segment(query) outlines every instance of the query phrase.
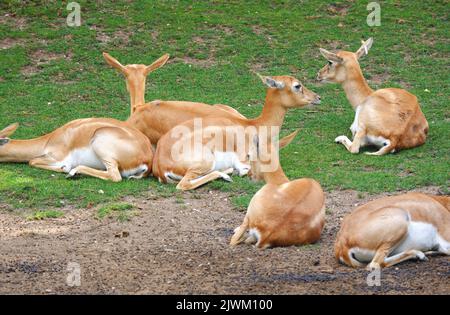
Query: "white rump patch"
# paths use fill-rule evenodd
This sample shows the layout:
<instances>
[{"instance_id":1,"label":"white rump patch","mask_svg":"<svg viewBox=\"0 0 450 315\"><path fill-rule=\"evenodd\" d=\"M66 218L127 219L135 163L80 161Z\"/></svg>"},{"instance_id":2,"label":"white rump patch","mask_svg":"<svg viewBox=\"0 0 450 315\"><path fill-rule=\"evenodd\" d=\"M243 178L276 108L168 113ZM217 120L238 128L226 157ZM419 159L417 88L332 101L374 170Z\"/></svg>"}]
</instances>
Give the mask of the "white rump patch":
<instances>
[{"instance_id":1,"label":"white rump patch","mask_svg":"<svg viewBox=\"0 0 450 315\"><path fill-rule=\"evenodd\" d=\"M250 170L250 166L240 162L238 155L234 152L226 152L214 151L214 155L215 161L214 165L213 170L219 171L223 171L231 168L234 170L236 170L239 176L243 176L247 174Z\"/></svg>"},{"instance_id":2,"label":"white rump patch","mask_svg":"<svg viewBox=\"0 0 450 315\"><path fill-rule=\"evenodd\" d=\"M261 237L260 232L255 228L251 228L248 232L249 236L254 238L255 240L256 238L256 244L257 246L259 242Z\"/></svg>"},{"instance_id":3,"label":"white rump patch","mask_svg":"<svg viewBox=\"0 0 450 315\"><path fill-rule=\"evenodd\" d=\"M166 172L164 175L165 179L166 177L167 182L171 183L175 183L180 181L183 177L183 176L178 175L171 172Z\"/></svg>"},{"instance_id":4,"label":"white rump patch","mask_svg":"<svg viewBox=\"0 0 450 315\"><path fill-rule=\"evenodd\" d=\"M349 250L349 257L354 263L356 259L356 265L363 263L369 263L372 261L376 251L362 248L354 247Z\"/></svg>"},{"instance_id":5,"label":"white rump patch","mask_svg":"<svg viewBox=\"0 0 450 315\"><path fill-rule=\"evenodd\" d=\"M142 178L144 174L148 171L148 166L144 164L141 165L135 168L129 170L125 170L121 172L121 176L125 178L133 178L138 179Z\"/></svg>"}]
</instances>

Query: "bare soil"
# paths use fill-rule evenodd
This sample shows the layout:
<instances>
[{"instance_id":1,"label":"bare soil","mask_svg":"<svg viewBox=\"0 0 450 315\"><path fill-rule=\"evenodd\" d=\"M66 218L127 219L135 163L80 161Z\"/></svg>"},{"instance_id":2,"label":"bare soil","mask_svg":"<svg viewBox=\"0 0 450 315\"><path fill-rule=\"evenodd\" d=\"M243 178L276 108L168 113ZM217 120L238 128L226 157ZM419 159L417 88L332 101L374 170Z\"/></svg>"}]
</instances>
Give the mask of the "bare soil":
<instances>
[{"instance_id":1,"label":"bare soil","mask_svg":"<svg viewBox=\"0 0 450 315\"><path fill-rule=\"evenodd\" d=\"M333 243L343 217L356 206L381 196L348 191L327 192L327 222L320 241L315 245L258 250L251 246L243 245L233 249L229 248L228 243L235 227L241 223L245 214L233 208L227 194L215 191L208 191L206 187L192 193L185 193L182 200L178 197L161 198L149 194L138 197L130 197L123 201L136 205L140 212L128 222L119 222L115 219L96 220L96 209L78 209L71 207L64 208L65 217L38 221L28 221L20 211L7 211L8 205L0 206L0 293L65 294L97 293L104 294L342 294L450 294L450 261L448 257L436 256L425 262L410 261L382 271L381 286L369 287L366 282L368 271L354 269L338 264L333 257ZM66 283L68 262L78 263L81 268L81 286L69 287ZM438 188L428 187L417 191L437 193Z\"/></svg>"},{"instance_id":2,"label":"bare soil","mask_svg":"<svg viewBox=\"0 0 450 315\"><path fill-rule=\"evenodd\" d=\"M23 44L23 40L22 39L10 38L5 38L1 40L0 41L0 50L7 49Z\"/></svg>"},{"instance_id":3,"label":"bare soil","mask_svg":"<svg viewBox=\"0 0 450 315\"><path fill-rule=\"evenodd\" d=\"M22 67L21 72L24 76L31 76L41 71L41 67L55 60L62 59L72 60L72 53L70 52L63 54L59 54L47 51L42 49L38 49L32 53L30 58L31 64L26 66Z\"/></svg>"}]
</instances>

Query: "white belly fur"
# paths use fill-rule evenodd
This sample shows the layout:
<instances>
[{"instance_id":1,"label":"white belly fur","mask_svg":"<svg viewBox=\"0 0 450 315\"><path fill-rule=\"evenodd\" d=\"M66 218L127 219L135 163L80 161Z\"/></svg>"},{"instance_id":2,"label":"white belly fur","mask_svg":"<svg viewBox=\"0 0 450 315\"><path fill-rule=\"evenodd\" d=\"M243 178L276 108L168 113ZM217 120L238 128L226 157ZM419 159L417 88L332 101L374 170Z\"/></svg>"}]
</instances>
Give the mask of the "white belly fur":
<instances>
[{"instance_id":1,"label":"white belly fur","mask_svg":"<svg viewBox=\"0 0 450 315\"><path fill-rule=\"evenodd\" d=\"M76 149L71 152L64 160L56 165L59 166L67 173L78 166L84 166L99 170L107 170L104 164L96 154L90 147L85 147L87 148ZM128 170L123 170L120 175L125 178L134 177L141 178L148 169L147 165L143 164L135 168Z\"/></svg>"},{"instance_id":2,"label":"white belly fur","mask_svg":"<svg viewBox=\"0 0 450 315\"><path fill-rule=\"evenodd\" d=\"M215 151L214 154L215 163L214 164L214 170L221 171L231 168L235 168L236 161L238 161L237 154L234 152L225 152Z\"/></svg>"},{"instance_id":3,"label":"white belly fur","mask_svg":"<svg viewBox=\"0 0 450 315\"><path fill-rule=\"evenodd\" d=\"M383 137L379 136L366 135L362 142L362 145L373 145L378 147L382 147L391 144L389 140ZM361 105L356 108L354 120L351 126L349 126L353 136L354 138L355 134L359 131L359 117L361 109Z\"/></svg>"},{"instance_id":4,"label":"white belly fur","mask_svg":"<svg viewBox=\"0 0 450 315\"><path fill-rule=\"evenodd\" d=\"M412 250L426 251L437 250L439 247L439 243L438 239L439 235L436 228L432 225L428 223L415 221L410 221L408 228L407 237L395 248L391 255L394 255L405 251Z\"/></svg>"},{"instance_id":5,"label":"white belly fur","mask_svg":"<svg viewBox=\"0 0 450 315\"><path fill-rule=\"evenodd\" d=\"M239 160L238 155L234 152L225 152L215 151L214 154L215 161L214 165L213 170L218 171L224 171L230 168L238 172L239 176L243 176L247 174L250 169L250 166L243 163Z\"/></svg>"},{"instance_id":6,"label":"white belly fur","mask_svg":"<svg viewBox=\"0 0 450 315\"><path fill-rule=\"evenodd\" d=\"M373 145L378 147L382 147L390 144L390 140L380 136L375 136L367 135L365 138L365 143L368 145Z\"/></svg>"},{"instance_id":7,"label":"white belly fur","mask_svg":"<svg viewBox=\"0 0 450 315\"><path fill-rule=\"evenodd\" d=\"M391 256L410 250L416 250L424 252L435 250L448 254L450 249L450 243L443 239L438 233L435 227L429 223L414 221L410 221L406 238L388 255ZM358 262L367 263L371 262L377 251L373 250L355 247L350 249L349 253L350 259L356 259Z\"/></svg>"},{"instance_id":8,"label":"white belly fur","mask_svg":"<svg viewBox=\"0 0 450 315\"><path fill-rule=\"evenodd\" d=\"M71 170L76 167L82 165L96 169L101 170L106 170L106 168L102 161L98 157L94 151L89 147L85 147L87 148L76 149L70 152L70 153L63 161L59 163L63 170L68 173Z\"/></svg>"},{"instance_id":9,"label":"white belly fur","mask_svg":"<svg viewBox=\"0 0 450 315\"><path fill-rule=\"evenodd\" d=\"M355 135L359 128L358 127L359 121L359 117L361 106L358 106L356 109L355 116L354 120L350 128L351 131L353 136Z\"/></svg>"}]
</instances>

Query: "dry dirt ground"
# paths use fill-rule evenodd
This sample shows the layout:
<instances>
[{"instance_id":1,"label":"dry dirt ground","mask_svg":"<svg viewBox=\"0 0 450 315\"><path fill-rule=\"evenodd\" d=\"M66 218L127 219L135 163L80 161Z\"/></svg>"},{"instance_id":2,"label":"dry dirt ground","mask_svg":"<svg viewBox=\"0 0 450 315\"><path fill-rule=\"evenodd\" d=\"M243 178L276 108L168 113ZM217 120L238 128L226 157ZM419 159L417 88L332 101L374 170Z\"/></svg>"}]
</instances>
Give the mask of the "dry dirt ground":
<instances>
[{"instance_id":1,"label":"dry dirt ground","mask_svg":"<svg viewBox=\"0 0 450 315\"><path fill-rule=\"evenodd\" d=\"M38 221L30 221L14 212L0 211L0 293L67 294L95 293L106 294L346 294L450 294L450 258L441 256L431 257L428 262L410 261L382 271L380 287L369 287L366 282L367 271L354 269L338 264L333 257L333 243L343 216L355 206L378 197L351 191L336 191L327 193L327 222L321 240L315 245L261 250L245 245L230 250L228 244L233 229L241 223L244 213L232 209L228 195L204 188L194 193L185 193L183 202L178 198L155 198L150 195L125 200L139 206L139 214L127 222L121 223L114 219L99 220L95 218L95 209L64 209L65 217ZM68 262L77 262L81 268L81 286L69 287L66 283ZM430 187L418 191L436 193L439 189Z\"/></svg>"}]
</instances>

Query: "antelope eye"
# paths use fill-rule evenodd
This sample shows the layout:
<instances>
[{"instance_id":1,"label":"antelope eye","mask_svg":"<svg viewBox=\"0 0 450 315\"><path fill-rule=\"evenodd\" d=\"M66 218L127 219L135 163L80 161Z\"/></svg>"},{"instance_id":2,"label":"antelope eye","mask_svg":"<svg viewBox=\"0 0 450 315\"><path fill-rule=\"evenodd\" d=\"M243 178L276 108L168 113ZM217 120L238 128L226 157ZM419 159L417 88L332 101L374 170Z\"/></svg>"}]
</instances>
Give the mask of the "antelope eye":
<instances>
[{"instance_id":1,"label":"antelope eye","mask_svg":"<svg viewBox=\"0 0 450 315\"><path fill-rule=\"evenodd\" d=\"M328 65L331 66L334 64L330 61L328 61Z\"/></svg>"},{"instance_id":2,"label":"antelope eye","mask_svg":"<svg viewBox=\"0 0 450 315\"><path fill-rule=\"evenodd\" d=\"M302 88L301 84L297 83L295 83L294 86L293 86L296 91L301 91L302 89Z\"/></svg>"}]
</instances>

